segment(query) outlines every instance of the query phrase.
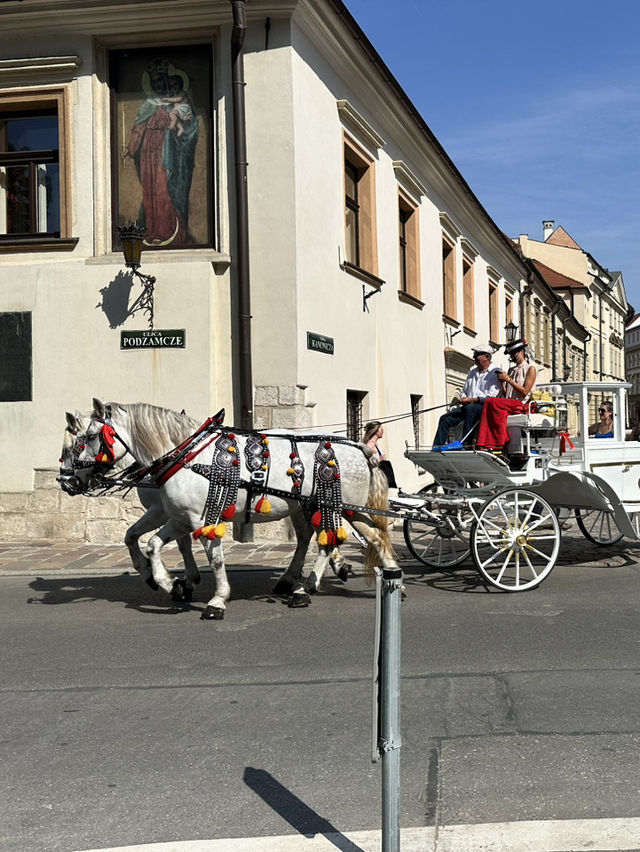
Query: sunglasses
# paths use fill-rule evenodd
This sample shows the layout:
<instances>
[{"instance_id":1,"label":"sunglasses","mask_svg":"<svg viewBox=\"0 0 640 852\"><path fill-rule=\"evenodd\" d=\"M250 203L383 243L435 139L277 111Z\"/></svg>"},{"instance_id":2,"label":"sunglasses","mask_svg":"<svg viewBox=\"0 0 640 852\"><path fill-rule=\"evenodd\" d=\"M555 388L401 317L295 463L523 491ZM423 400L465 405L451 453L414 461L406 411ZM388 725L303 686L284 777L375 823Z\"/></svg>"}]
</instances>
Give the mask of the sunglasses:
<instances>
[{"instance_id":1,"label":"sunglasses","mask_svg":"<svg viewBox=\"0 0 640 852\"><path fill-rule=\"evenodd\" d=\"M600 413L609 413L609 410L605 408L599 408L598 411Z\"/></svg>"}]
</instances>

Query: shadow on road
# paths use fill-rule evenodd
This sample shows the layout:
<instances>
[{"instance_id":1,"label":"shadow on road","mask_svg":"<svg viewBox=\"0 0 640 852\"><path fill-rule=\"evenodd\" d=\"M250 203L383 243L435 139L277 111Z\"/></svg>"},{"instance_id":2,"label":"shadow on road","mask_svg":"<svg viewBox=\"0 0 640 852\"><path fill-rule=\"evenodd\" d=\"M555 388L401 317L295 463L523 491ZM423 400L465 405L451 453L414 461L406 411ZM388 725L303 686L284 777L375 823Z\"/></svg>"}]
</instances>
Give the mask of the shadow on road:
<instances>
[{"instance_id":1,"label":"shadow on road","mask_svg":"<svg viewBox=\"0 0 640 852\"><path fill-rule=\"evenodd\" d=\"M246 785L256 793L277 813L282 817L299 833L307 836L321 834L342 852L365 852L362 848L354 843L342 834L326 819L316 812L279 782L267 771L246 766L243 778Z\"/></svg>"}]
</instances>

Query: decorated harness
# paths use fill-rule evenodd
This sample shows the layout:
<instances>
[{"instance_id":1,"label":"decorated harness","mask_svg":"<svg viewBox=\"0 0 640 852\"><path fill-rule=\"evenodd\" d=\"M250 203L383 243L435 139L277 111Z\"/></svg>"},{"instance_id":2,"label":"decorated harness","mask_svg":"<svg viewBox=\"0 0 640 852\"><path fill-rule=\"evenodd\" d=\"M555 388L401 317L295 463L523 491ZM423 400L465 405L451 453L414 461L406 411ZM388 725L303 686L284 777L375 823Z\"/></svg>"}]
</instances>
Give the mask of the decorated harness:
<instances>
[{"instance_id":1,"label":"decorated harness","mask_svg":"<svg viewBox=\"0 0 640 852\"><path fill-rule=\"evenodd\" d=\"M268 434L256 431L233 430L222 425L226 413L222 410L202 424L194 434L147 467L133 465L116 478L100 477L101 493L113 489L131 489L145 480L153 486L161 487L178 471L186 468L207 479L209 486L203 514L204 524L193 532L193 538L219 539L225 535L227 522L235 517L238 492L240 488L247 492L245 523L250 520L251 512L268 515L271 511L271 497L298 501L317 534L319 546L337 546L348 537L341 523L342 515L350 516L354 512L343 507L340 468L333 444L357 445L349 439L332 436L282 434L276 437L290 442L289 466L286 472L292 482L289 491L268 486L271 461ZM85 468L97 463L112 466L115 461L114 444L116 439L130 452L129 448L113 427L109 418L105 418L99 433L101 448L93 461L81 461L79 457L86 444L86 436L77 436L74 448L74 469ZM298 443L315 443L311 494L302 494L307 472L298 448ZM249 478L241 478L241 463L237 438L238 434L245 437L244 463ZM213 453L210 463L204 464L195 461L205 448L213 444ZM255 496L255 505L250 508Z\"/></svg>"}]
</instances>

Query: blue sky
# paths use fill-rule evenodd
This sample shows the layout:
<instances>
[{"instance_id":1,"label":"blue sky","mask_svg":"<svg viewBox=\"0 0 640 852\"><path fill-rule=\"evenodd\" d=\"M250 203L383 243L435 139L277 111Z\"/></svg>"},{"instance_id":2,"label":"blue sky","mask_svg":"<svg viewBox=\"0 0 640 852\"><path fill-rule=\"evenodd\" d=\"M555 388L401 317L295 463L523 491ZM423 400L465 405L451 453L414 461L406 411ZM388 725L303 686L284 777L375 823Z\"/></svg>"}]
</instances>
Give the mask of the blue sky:
<instances>
[{"instance_id":1,"label":"blue sky","mask_svg":"<svg viewBox=\"0 0 640 852\"><path fill-rule=\"evenodd\" d=\"M640 0L559 0L531 3L502 0L344 0L348 8L497 225L511 237L526 232L531 238L542 239L542 219L553 219L604 267L622 271L629 301L640 311Z\"/></svg>"}]
</instances>

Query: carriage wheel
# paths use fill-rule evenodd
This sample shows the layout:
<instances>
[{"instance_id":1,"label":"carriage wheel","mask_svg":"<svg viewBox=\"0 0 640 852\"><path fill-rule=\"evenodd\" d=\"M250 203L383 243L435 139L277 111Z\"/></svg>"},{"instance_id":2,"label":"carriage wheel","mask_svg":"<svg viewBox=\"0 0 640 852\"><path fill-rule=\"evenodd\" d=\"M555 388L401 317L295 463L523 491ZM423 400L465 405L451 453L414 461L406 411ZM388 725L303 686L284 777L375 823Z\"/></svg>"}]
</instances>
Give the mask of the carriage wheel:
<instances>
[{"instance_id":1,"label":"carriage wheel","mask_svg":"<svg viewBox=\"0 0 640 852\"><path fill-rule=\"evenodd\" d=\"M428 567L435 569L447 569L460 565L470 554L469 531L460 527L456 511L440 511L441 524L426 520L405 519L403 526L403 532L406 545L414 557ZM436 493L439 487L436 482L420 490L419 494Z\"/></svg>"},{"instance_id":2,"label":"carriage wheel","mask_svg":"<svg viewBox=\"0 0 640 852\"><path fill-rule=\"evenodd\" d=\"M590 541L598 545L604 546L614 544L618 542L623 538L623 534L619 531L612 513L596 510L580 509L576 509L575 513L577 524L583 535Z\"/></svg>"},{"instance_id":3,"label":"carriage wheel","mask_svg":"<svg viewBox=\"0 0 640 852\"><path fill-rule=\"evenodd\" d=\"M500 493L486 502L480 511L471 533L471 550L477 568L488 583L506 591L522 591L534 588L551 572L556 560L560 543L560 528L555 511L545 500L532 492L521 489L513 489Z\"/></svg>"}]
</instances>

